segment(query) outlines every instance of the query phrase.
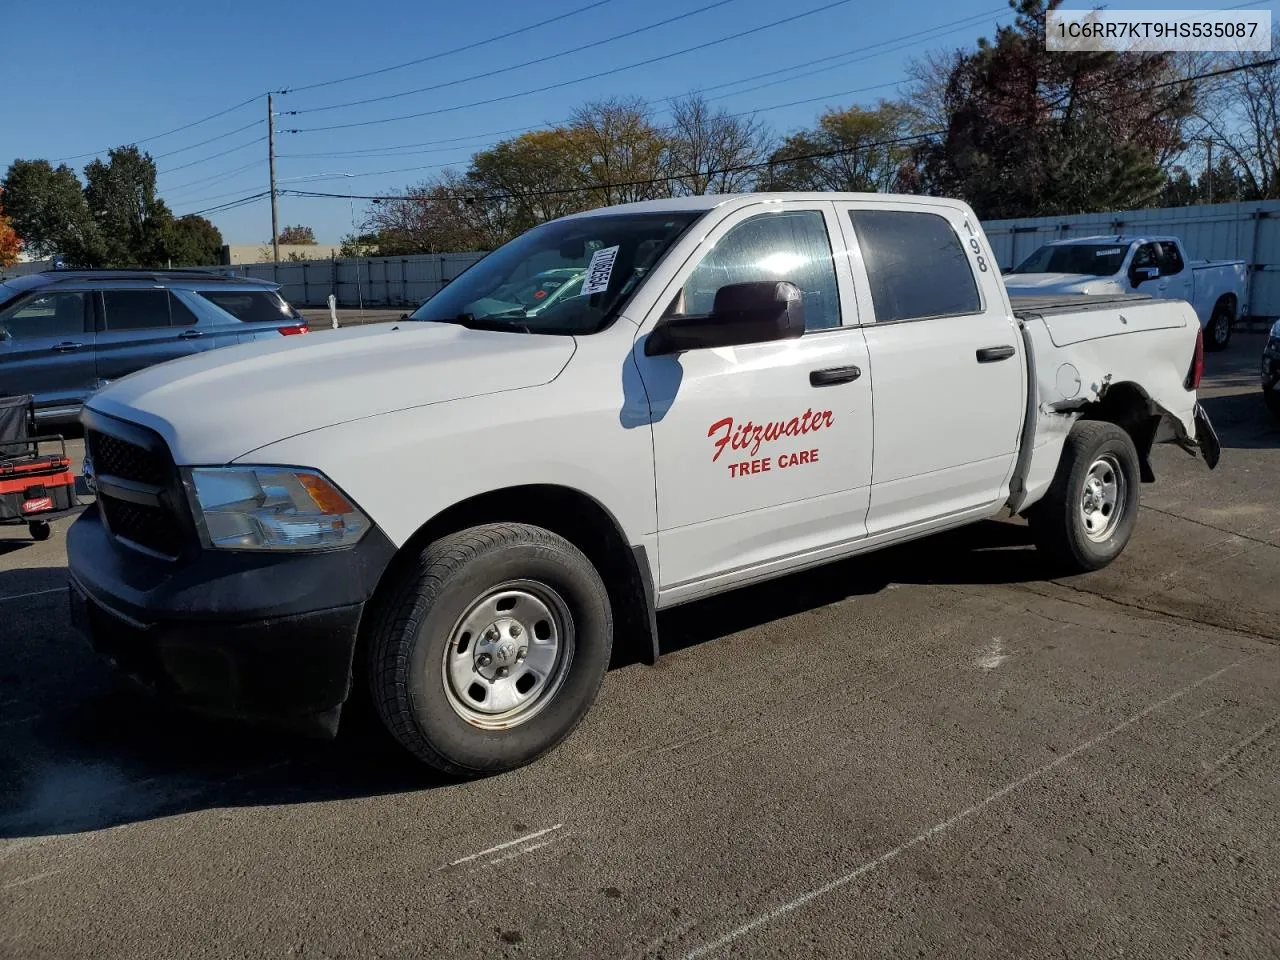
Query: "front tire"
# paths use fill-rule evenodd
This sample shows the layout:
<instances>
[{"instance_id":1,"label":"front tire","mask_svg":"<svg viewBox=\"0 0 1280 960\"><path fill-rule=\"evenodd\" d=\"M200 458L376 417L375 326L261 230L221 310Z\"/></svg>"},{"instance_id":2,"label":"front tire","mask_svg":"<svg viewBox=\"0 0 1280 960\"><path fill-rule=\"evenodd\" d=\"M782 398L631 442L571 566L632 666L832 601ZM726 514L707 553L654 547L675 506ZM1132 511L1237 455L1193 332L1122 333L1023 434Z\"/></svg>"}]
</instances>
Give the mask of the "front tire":
<instances>
[{"instance_id":1,"label":"front tire","mask_svg":"<svg viewBox=\"0 0 1280 960\"><path fill-rule=\"evenodd\" d=\"M1204 342L1206 350L1214 352L1224 350L1230 342L1232 332L1233 316L1233 311L1228 304L1220 302L1216 306L1205 329Z\"/></svg>"},{"instance_id":2,"label":"front tire","mask_svg":"<svg viewBox=\"0 0 1280 960\"><path fill-rule=\"evenodd\" d=\"M576 728L594 701L610 660L613 626L607 590L589 560L566 539L536 526L503 523L473 527L435 541L413 559L375 611L370 646L370 683L379 717L397 741L419 759L444 773L465 778L497 773L527 764L554 748Z\"/></svg>"},{"instance_id":3,"label":"front tire","mask_svg":"<svg viewBox=\"0 0 1280 960\"><path fill-rule=\"evenodd\" d=\"M1140 475L1137 453L1129 434L1114 424L1098 421L1078 421L1067 437L1056 474L1044 498L1029 511L1028 520L1038 548L1064 573L1090 572L1107 566L1125 549L1137 522Z\"/></svg>"}]
</instances>

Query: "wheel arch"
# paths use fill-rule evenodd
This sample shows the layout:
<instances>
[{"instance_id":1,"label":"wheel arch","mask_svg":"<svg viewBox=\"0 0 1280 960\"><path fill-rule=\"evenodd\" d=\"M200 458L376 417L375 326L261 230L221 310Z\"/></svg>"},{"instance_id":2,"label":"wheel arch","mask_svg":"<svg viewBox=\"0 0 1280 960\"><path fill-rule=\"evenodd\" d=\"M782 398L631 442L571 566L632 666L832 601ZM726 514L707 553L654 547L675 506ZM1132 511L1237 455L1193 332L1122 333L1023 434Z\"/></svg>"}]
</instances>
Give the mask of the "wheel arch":
<instances>
[{"instance_id":1,"label":"wheel arch","mask_svg":"<svg viewBox=\"0 0 1280 960\"><path fill-rule=\"evenodd\" d=\"M1150 455L1159 428L1166 415L1139 384L1131 381L1122 381L1108 386L1099 399L1083 406L1078 419L1109 422L1121 428L1131 437L1138 455L1142 483L1154 482L1155 476L1150 464Z\"/></svg>"},{"instance_id":2,"label":"wheel arch","mask_svg":"<svg viewBox=\"0 0 1280 960\"><path fill-rule=\"evenodd\" d=\"M569 487L552 484L524 484L483 492L451 505L425 522L399 549L382 575L368 606L372 609L379 605L409 559L440 538L472 526L498 522L524 523L540 527L562 536L585 554L604 581L614 613L615 635L615 662L626 663L635 660L652 664L658 657L655 590L647 552L643 546L631 544L614 514L592 496ZM366 632L372 617L363 617L353 670L363 672L369 639Z\"/></svg>"}]
</instances>

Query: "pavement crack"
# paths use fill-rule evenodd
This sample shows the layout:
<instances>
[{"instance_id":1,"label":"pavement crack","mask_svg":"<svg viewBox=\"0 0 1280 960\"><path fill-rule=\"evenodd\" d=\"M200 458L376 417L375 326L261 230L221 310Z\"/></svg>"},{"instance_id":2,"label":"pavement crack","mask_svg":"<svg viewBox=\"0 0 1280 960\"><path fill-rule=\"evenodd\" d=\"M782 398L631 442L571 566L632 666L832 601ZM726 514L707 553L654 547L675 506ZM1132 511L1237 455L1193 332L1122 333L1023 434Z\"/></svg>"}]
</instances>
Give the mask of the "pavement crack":
<instances>
[{"instance_id":1,"label":"pavement crack","mask_svg":"<svg viewBox=\"0 0 1280 960\"><path fill-rule=\"evenodd\" d=\"M1272 541L1246 534L1167 510L1142 503L1141 509L1157 513L1172 518L1178 519L1244 540L1270 547L1274 549L1280 549L1280 545Z\"/></svg>"}]
</instances>

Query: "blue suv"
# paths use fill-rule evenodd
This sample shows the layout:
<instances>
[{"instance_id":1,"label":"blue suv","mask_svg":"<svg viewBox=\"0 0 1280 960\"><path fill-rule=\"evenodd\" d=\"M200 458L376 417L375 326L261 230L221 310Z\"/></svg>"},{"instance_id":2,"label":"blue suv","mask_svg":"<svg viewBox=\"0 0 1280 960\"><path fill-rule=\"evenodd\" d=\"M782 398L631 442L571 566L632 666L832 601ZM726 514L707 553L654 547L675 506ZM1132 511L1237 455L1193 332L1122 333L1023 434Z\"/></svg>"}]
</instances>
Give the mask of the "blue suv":
<instances>
[{"instance_id":1,"label":"blue suv","mask_svg":"<svg viewBox=\"0 0 1280 960\"><path fill-rule=\"evenodd\" d=\"M281 297L278 285L269 281L225 276L199 271L57 270L0 282L0 395L34 395L37 420L43 423L75 421L86 398L107 383L149 366L201 351L256 340L309 332L308 321Z\"/></svg>"}]
</instances>

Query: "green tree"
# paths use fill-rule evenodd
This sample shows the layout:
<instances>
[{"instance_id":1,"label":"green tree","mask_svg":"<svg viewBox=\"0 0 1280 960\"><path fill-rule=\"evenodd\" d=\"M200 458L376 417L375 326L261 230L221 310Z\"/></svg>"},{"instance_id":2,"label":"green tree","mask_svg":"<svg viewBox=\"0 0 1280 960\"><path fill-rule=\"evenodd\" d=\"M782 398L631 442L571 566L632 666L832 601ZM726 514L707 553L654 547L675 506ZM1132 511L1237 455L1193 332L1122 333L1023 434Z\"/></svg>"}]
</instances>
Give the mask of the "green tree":
<instances>
[{"instance_id":1,"label":"green tree","mask_svg":"<svg viewBox=\"0 0 1280 960\"><path fill-rule=\"evenodd\" d=\"M18 160L11 162L3 181L6 211L29 252L40 258L60 253L73 266L99 266L105 254L102 238L88 207L80 180L70 167L62 165L55 168L46 160Z\"/></svg>"},{"instance_id":2,"label":"green tree","mask_svg":"<svg viewBox=\"0 0 1280 960\"><path fill-rule=\"evenodd\" d=\"M166 261L171 261L174 266L196 266L213 265L219 262L223 240L221 233L213 223L203 217L192 214L170 221L164 241Z\"/></svg>"},{"instance_id":3,"label":"green tree","mask_svg":"<svg viewBox=\"0 0 1280 960\"><path fill-rule=\"evenodd\" d=\"M1166 54L1050 53L1045 50L1045 14L1062 0L1009 0L1017 16L1014 25L999 28L994 41L980 40L976 50L959 58L951 72L943 103L948 126L941 142L919 152L926 185L931 191L966 198L982 219L1065 214L1142 206L1156 200L1168 181L1162 163L1183 148L1182 127L1195 105L1195 87L1189 83L1162 84L1182 77L1179 61Z\"/></svg>"},{"instance_id":4,"label":"green tree","mask_svg":"<svg viewBox=\"0 0 1280 960\"><path fill-rule=\"evenodd\" d=\"M876 107L869 109L858 107L828 110L820 116L815 127L788 136L771 156L769 169L761 184L764 189L780 190L870 192L891 192L900 190L905 168L911 157L911 148L906 140L912 114L905 104L882 100Z\"/></svg>"},{"instance_id":5,"label":"green tree","mask_svg":"<svg viewBox=\"0 0 1280 960\"><path fill-rule=\"evenodd\" d=\"M151 156L133 145L109 150L106 161L95 159L85 169L86 183L84 197L102 238L105 254L103 265L111 267L162 266L168 261L166 239L170 234L173 217L167 206L156 196L156 166Z\"/></svg>"}]
</instances>

